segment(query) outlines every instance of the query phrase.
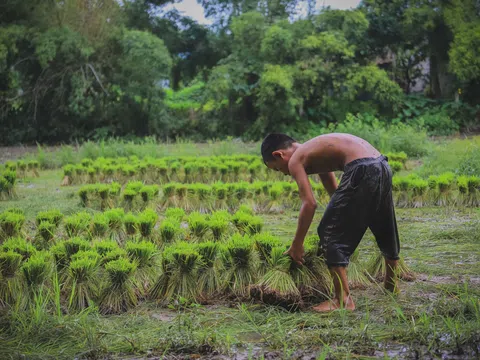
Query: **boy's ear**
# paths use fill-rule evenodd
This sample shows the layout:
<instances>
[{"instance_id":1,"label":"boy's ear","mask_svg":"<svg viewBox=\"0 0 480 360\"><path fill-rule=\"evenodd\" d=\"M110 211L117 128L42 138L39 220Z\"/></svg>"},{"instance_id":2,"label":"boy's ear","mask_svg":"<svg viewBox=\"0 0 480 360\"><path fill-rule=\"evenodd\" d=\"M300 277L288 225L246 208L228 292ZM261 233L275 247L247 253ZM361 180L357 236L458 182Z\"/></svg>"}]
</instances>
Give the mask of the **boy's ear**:
<instances>
[{"instance_id":1,"label":"boy's ear","mask_svg":"<svg viewBox=\"0 0 480 360\"><path fill-rule=\"evenodd\" d=\"M283 151L281 150L275 150L277 151L273 151L272 154L276 159L281 158L283 159L284 155Z\"/></svg>"}]
</instances>

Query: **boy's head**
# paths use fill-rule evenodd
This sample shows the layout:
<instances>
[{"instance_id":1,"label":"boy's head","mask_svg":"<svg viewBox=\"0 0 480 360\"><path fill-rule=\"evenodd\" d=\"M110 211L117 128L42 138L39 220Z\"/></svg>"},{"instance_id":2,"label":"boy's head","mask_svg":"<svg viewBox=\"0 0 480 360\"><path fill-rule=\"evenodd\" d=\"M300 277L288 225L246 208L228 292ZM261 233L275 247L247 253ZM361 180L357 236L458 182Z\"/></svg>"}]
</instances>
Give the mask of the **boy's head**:
<instances>
[{"instance_id":1,"label":"boy's head","mask_svg":"<svg viewBox=\"0 0 480 360\"><path fill-rule=\"evenodd\" d=\"M288 164L290 158L294 151L294 147L293 145L297 142L292 138L287 135L274 133L266 136L262 143L261 148L261 152L263 160L267 167L277 171L280 171L286 175L289 175Z\"/></svg>"}]
</instances>

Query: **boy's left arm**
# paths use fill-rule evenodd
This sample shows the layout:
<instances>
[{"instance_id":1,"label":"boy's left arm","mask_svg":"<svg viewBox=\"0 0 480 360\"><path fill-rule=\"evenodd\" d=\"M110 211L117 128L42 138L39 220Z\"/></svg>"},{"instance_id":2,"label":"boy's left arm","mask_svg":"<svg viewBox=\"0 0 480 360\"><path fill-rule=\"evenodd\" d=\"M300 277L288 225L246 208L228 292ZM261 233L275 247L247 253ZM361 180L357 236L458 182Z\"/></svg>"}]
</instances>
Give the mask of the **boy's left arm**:
<instances>
[{"instance_id":1,"label":"boy's left arm","mask_svg":"<svg viewBox=\"0 0 480 360\"><path fill-rule=\"evenodd\" d=\"M313 219L317 205L309 180L303 165L299 162L292 162L289 165L289 171L297 183L299 190L299 194L302 201L302 205L299 216L296 234L294 239L290 248L286 253L290 255L298 264L302 264L304 251L303 246L304 240Z\"/></svg>"}]
</instances>

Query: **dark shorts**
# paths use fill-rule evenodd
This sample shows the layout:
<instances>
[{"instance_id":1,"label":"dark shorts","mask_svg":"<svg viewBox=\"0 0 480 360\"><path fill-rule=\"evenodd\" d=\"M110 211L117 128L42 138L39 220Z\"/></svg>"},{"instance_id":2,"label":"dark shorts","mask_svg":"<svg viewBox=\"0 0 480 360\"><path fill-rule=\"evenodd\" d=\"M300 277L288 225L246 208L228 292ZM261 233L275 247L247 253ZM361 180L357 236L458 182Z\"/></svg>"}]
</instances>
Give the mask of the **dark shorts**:
<instances>
[{"instance_id":1,"label":"dark shorts","mask_svg":"<svg viewBox=\"0 0 480 360\"><path fill-rule=\"evenodd\" d=\"M370 228L383 255L389 259L398 260L400 247L392 194L392 172L385 156L381 156L377 158L363 158L355 160L347 164L339 186L331 198L318 228L318 234L320 238L320 252L325 258L328 266L347 266L350 258L368 228Z\"/></svg>"}]
</instances>

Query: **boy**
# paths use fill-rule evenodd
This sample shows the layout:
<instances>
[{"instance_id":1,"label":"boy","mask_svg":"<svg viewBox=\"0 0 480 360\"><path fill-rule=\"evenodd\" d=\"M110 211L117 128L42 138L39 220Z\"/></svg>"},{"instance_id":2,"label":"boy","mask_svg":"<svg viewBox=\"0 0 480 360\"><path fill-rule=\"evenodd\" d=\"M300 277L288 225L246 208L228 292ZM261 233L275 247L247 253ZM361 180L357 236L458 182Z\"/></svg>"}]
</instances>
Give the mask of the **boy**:
<instances>
[{"instance_id":1,"label":"boy","mask_svg":"<svg viewBox=\"0 0 480 360\"><path fill-rule=\"evenodd\" d=\"M333 133L316 137L302 144L283 134L270 134L264 140L261 147L262 158L267 167L293 177L297 183L302 202L297 229L292 245L286 253L299 264L303 263L303 243L313 218L317 205L307 175L318 174L324 186L331 198L318 228L318 234L320 238L320 246L333 279L335 290L335 298L330 301L325 301L312 309L322 312L343 308L354 311L355 307L349 291L346 268L350 257L357 247L367 228L370 228L383 255L386 263L385 288L393 292L397 287L395 275L400 248L392 195L392 174L387 158L366 141L353 135ZM344 171L339 187L333 171Z\"/></svg>"}]
</instances>

